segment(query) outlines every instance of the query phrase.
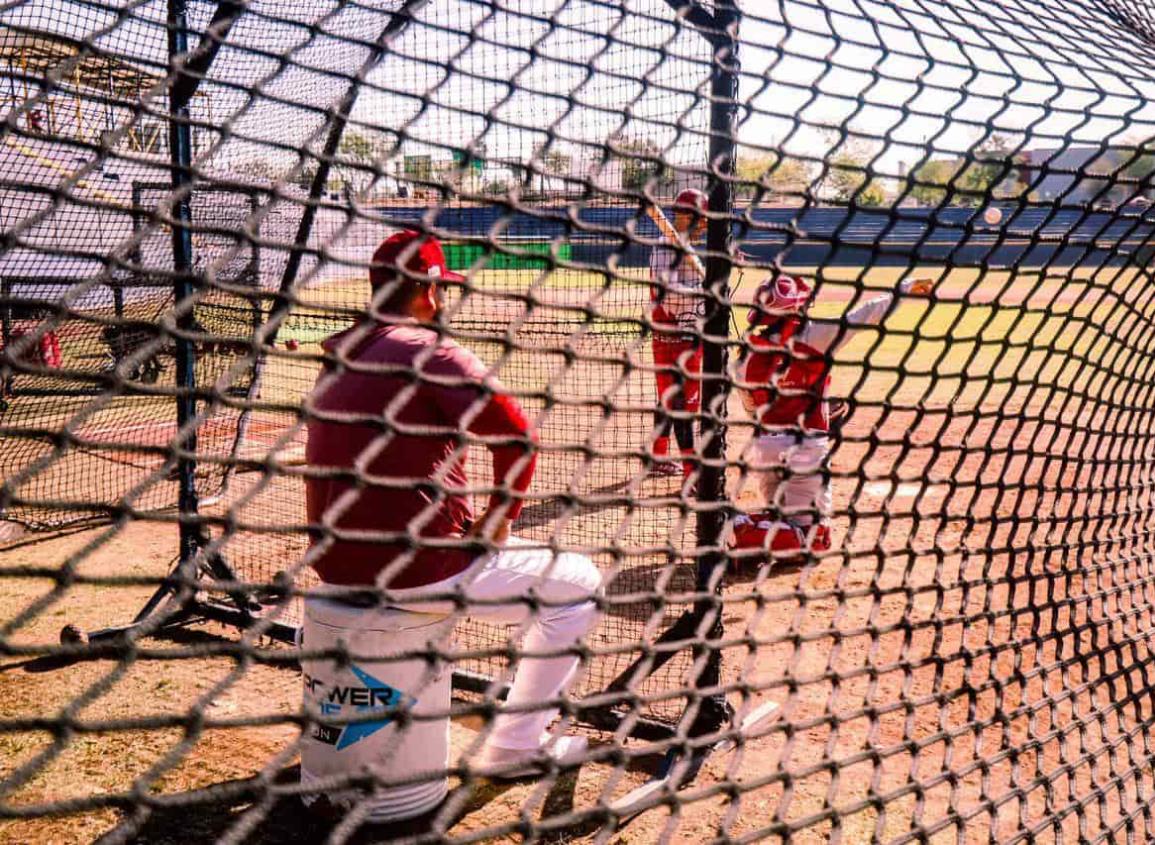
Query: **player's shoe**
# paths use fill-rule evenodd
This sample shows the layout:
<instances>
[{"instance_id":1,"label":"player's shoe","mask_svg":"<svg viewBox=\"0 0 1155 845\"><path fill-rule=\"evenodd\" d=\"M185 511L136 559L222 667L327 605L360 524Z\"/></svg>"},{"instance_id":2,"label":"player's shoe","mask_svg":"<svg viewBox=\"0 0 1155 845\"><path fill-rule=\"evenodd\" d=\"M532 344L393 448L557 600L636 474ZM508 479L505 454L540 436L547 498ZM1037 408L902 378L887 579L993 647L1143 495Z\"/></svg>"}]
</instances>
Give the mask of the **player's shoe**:
<instances>
[{"instance_id":1,"label":"player's shoe","mask_svg":"<svg viewBox=\"0 0 1155 845\"><path fill-rule=\"evenodd\" d=\"M647 477L652 478L673 478L682 476L682 469L677 461L667 458L655 458L647 470Z\"/></svg>"},{"instance_id":2,"label":"player's shoe","mask_svg":"<svg viewBox=\"0 0 1155 845\"><path fill-rule=\"evenodd\" d=\"M695 499L698 494L699 464L692 452L682 452L681 470L683 481L681 494L683 499Z\"/></svg>"},{"instance_id":3,"label":"player's shoe","mask_svg":"<svg viewBox=\"0 0 1155 845\"><path fill-rule=\"evenodd\" d=\"M529 749L507 749L486 744L471 764L483 776L496 779L510 779L543 776L554 766L564 769L572 768L582 763L588 757L588 740L581 736L562 736L550 739L543 747Z\"/></svg>"},{"instance_id":4,"label":"player's shoe","mask_svg":"<svg viewBox=\"0 0 1155 845\"><path fill-rule=\"evenodd\" d=\"M679 461L669 454L669 438L664 436L656 439L652 445L651 461L647 470L647 478L672 478L681 475L681 469Z\"/></svg>"},{"instance_id":5,"label":"player's shoe","mask_svg":"<svg viewBox=\"0 0 1155 845\"><path fill-rule=\"evenodd\" d=\"M680 494L683 500L689 500L696 499L698 495L698 481L699 475L696 469L689 468L684 466L681 471L682 483Z\"/></svg>"}]
</instances>

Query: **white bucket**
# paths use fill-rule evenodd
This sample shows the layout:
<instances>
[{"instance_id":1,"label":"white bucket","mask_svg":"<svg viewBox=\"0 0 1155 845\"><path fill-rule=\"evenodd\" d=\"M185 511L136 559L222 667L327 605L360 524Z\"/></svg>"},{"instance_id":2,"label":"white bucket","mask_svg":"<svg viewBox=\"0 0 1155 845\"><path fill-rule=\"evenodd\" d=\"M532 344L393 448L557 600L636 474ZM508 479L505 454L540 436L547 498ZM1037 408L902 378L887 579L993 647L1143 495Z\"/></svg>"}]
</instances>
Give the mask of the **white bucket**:
<instances>
[{"instance_id":1,"label":"white bucket","mask_svg":"<svg viewBox=\"0 0 1155 845\"><path fill-rule=\"evenodd\" d=\"M321 598L308 598L306 602L300 645L310 651L342 648L354 657L343 665L334 660L303 660L305 713L315 722L307 728L301 744L301 782L304 802L309 806L324 797L334 807L345 812L366 798L367 792L356 788L329 788L317 781L371 774L379 785L372 793L369 822L385 822L412 818L435 808L448 792L450 668L421 659L389 660L392 655L428 651L430 646L448 647L454 622L453 617L412 613L389 608L361 608ZM443 718L411 721L402 728L391 716L399 706L414 715L441 713ZM349 723L349 719L382 710L382 720Z\"/></svg>"}]
</instances>

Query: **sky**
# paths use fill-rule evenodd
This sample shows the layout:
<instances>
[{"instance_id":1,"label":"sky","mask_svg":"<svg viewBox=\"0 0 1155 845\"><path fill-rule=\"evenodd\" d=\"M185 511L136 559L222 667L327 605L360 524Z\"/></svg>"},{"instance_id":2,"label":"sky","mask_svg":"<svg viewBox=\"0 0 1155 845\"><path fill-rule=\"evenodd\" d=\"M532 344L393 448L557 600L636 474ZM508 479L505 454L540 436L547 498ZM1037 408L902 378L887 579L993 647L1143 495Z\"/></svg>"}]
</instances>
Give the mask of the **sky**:
<instances>
[{"instance_id":1,"label":"sky","mask_svg":"<svg viewBox=\"0 0 1155 845\"><path fill-rule=\"evenodd\" d=\"M1001 3L900 1L889 3L832 2L749 3L742 31L743 94L752 106L752 115L743 128L742 139L766 138L799 152L822 145L818 127L836 125L872 138L885 138L886 154L879 159L880 169L894 172L902 161L910 165L925 155L954 156L969 149L996 130L1016 145L1043 148L1064 144L1149 138L1153 133L1151 61L1127 53L1107 18L1078 16L1093 4L1012 0Z\"/></svg>"},{"instance_id":2,"label":"sky","mask_svg":"<svg viewBox=\"0 0 1155 845\"><path fill-rule=\"evenodd\" d=\"M1068 143L1130 143L1155 136L1155 56L1138 40L1119 29L1095 0L891 0L745 0L740 35L740 140L748 156L771 151L822 159L849 142L869 152L879 173L893 176L929 157L958 156L997 130L1015 146L1053 148ZM356 130L403 141L398 155L426 152L448 159L450 149L484 143L490 157L525 161L542 144L578 157L601 156L607 138L655 143L673 163L700 166L705 158L711 48L693 29L678 24L664 0L499 0L488 2L432 0L369 77L353 116ZM255 1L219 59L196 107L206 121L234 132L213 154L223 167L248 154L290 156L294 147L316 142L327 108L337 101L364 60L391 0ZM0 13L1 21L94 40L101 48L135 63L164 62L163 2L24 0ZM192 3L194 21L206 21L211 5Z\"/></svg>"},{"instance_id":3,"label":"sky","mask_svg":"<svg viewBox=\"0 0 1155 845\"><path fill-rule=\"evenodd\" d=\"M1130 144L1155 136L1153 58L1133 52L1115 24L1092 2L973 1L869 3L852 0L748 2L740 29L740 139L750 155L775 151L821 159L848 142L876 157L874 165L883 175L897 175L928 157L957 157L998 131L1014 148L1054 148L1069 144ZM383 88L420 94L433 86L438 107L426 108L409 127L418 139L483 138L490 151L504 147L524 155L548 138L545 127L575 141L603 139L614 133L654 138L674 161L702 161L711 50L694 31L676 26L663 0L628 0L612 11L609 4L529 0L499 4L506 12L471 3L431 3L416 26L396 46L397 54L372 80ZM381 91L365 98L361 113L370 124L396 116L399 98ZM509 93L508 80L536 93ZM487 125L484 115L499 118L506 126ZM472 32L482 41L446 34ZM444 75L446 61L460 72ZM415 114L421 101L409 102Z\"/></svg>"}]
</instances>

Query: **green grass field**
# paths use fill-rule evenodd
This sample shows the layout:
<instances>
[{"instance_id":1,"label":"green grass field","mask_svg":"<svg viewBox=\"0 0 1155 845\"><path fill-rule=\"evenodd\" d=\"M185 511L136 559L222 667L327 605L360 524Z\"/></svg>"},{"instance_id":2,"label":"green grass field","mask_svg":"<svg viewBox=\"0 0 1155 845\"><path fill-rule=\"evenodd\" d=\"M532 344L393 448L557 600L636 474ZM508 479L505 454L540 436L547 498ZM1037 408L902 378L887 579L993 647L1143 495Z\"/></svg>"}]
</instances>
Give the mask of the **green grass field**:
<instances>
[{"instance_id":1,"label":"green grass field","mask_svg":"<svg viewBox=\"0 0 1155 845\"><path fill-rule=\"evenodd\" d=\"M1094 368L1072 366L1072 362L1108 360L1122 351L1121 335L1140 315L1149 317L1154 306L1137 270L1076 270L1049 275L956 269L945 275L940 268L922 268L904 272L899 268L823 268L813 317L835 320L856 302L895 287L905 275L928 276L937 280L933 301L911 297L900 302L879 330L861 330L837 353L833 390L836 395L853 396L863 402L932 409L1003 408L1009 394L1020 388L1034 388L1030 402L1044 401L1054 392L1078 389L1090 378L1117 380L1120 376L1112 371L1096 374ZM481 271L470 280L474 320L492 315L495 327L505 319L497 307L512 294L531 294L539 301L582 305L596 298L598 312L609 318L637 318L647 298L644 267L623 276L569 272L546 274L528 270ZM288 320L280 337L312 345L349 324L368 296L367 284L357 279L311 287L301 294L302 305ZM732 280L734 338L740 337L747 327L747 306L760 276L750 272ZM793 271L813 279L815 270L793 267ZM562 319L574 319L572 311L562 313Z\"/></svg>"},{"instance_id":2,"label":"green grass field","mask_svg":"<svg viewBox=\"0 0 1155 845\"><path fill-rule=\"evenodd\" d=\"M1048 275L967 269L918 268L907 272L899 268L822 268L814 318L836 319L855 303L894 288L908 274L936 279L934 300L909 297L900 302L879 330L861 330L837 352L833 392L869 403L887 403L910 408L965 410L971 408L1013 410L1007 397L1018 390L1023 402L1041 403L1054 394L1087 388L1089 379L1098 379L1102 390L1122 377L1118 369L1074 366L1083 361L1114 361L1124 349L1123 335L1138 319L1150 319L1155 308L1142 276L1134 269L1065 270ZM582 317L574 308L595 301L598 314L610 319L638 319L648 298L644 267L619 276L565 271L545 274L530 270L481 271L470 279L470 326L490 320L496 329L510 322L510 311L501 309L527 294L543 304L543 319L550 320L550 304L569 307L556 313L558 326ZM349 325L368 297L368 285L359 279L313 286L301 293L301 305L287 321L279 337L310 345ZM747 307L760 275L749 271L732 279L733 337L740 338L747 326ZM814 279L814 269L792 267L792 272ZM626 331L635 332L633 324L619 323Z\"/></svg>"},{"instance_id":3,"label":"green grass field","mask_svg":"<svg viewBox=\"0 0 1155 845\"><path fill-rule=\"evenodd\" d=\"M813 317L835 320L855 302L893 288L908 274L938 279L933 303L912 298L900 303L885 323L885 338L865 331L845 348L839 359L891 367L908 358L908 366L920 371L931 360L942 374L952 373L952 367L991 361L999 350L1009 347L1044 348L1083 356L1092 352L1096 341L1118 325L1127 309L1120 301L1135 299L1139 281L1133 268L1108 275L1101 270L1041 277L1037 274L955 269L941 279L939 267L904 271L898 268L823 268ZM625 309L645 302L646 270L632 267L624 276L564 271L547 274L529 270L484 270L471 277L470 288L478 298L507 293L532 294L547 302L580 303L600 294L606 302L598 311L608 317L637 317ZM310 287L301 294L301 303L284 327L279 337L312 344L350 324L353 310L363 307L369 293L367 283L354 279ZM735 329L739 334L746 329L746 310L758 278L750 271L732 281ZM814 269L793 267L792 271L813 279ZM606 291L630 293L616 302Z\"/></svg>"}]
</instances>

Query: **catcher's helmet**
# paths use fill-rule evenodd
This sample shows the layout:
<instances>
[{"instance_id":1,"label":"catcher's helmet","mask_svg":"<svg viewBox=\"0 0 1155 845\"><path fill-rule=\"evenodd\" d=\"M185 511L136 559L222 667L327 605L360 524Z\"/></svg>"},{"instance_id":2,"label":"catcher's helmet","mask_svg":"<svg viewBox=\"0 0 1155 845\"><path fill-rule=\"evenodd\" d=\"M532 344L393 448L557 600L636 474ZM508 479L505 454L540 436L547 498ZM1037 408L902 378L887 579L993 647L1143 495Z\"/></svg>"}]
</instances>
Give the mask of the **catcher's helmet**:
<instances>
[{"instance_id":1,"label":"catcher's helmet","mask_svg":"<svg viewBox=\"0 0 1155 845\"><path fill-rule=\"evenodd\" d=\"M813 289L809 283L800 277L783 274L776 274L762 282L754 292L754 307L750 309L748 321L751 327L769 324L777 318L784 316L796 316L802 313L813 295Z\"/></svg>"}]
</instances>

